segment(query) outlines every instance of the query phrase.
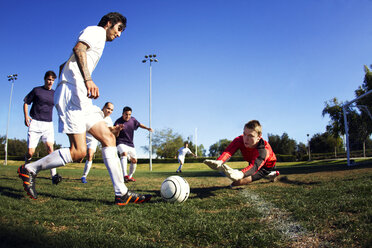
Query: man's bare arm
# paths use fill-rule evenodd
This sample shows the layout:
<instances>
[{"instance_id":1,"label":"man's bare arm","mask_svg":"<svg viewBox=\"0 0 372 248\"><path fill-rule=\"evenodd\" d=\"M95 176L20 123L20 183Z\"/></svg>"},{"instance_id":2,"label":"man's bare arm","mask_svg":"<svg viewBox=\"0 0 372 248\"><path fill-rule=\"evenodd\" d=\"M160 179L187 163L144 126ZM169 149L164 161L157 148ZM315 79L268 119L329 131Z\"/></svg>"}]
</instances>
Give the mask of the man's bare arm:
<instances>
[{"instance_id":1,"label":"man's bare arm","mask_svg":"<svg viewBox=\"0 0 372 248\"><path fill-rule=\"evenodd\" d=\"M87 89L87 94L89 98L93 98L95 99L99 97L99 90L97 86L94 83L91 76L87 66L87 55L86 53L89 47L88 45L82 42L78 42L73 49L74 54L80 71Z\"/></svg>"}]
</instances>

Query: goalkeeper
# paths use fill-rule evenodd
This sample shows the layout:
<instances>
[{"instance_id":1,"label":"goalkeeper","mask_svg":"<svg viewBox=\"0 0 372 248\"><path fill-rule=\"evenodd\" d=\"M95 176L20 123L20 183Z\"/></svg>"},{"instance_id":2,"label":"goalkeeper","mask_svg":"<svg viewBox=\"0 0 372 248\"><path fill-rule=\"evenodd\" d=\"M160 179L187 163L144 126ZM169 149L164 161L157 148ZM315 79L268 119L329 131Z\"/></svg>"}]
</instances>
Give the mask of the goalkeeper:
<instances>
[{"instance_id":1,"label":"goalkeeper","mask_svg":"<svg viewBox=\"0 0 372 248\"><path fill-rule=\"evenodd\" d=\"M217 170L223 173L234 182L230 186L238 186L245 185L262 178L266 178L273 182L279 174L275 167L276 161L276 157L269 143L262 138L262 128L258 120L252 120L245 124L243 135L236 137L219 157L215 160L206 160L203 162L212 169ZM241 170L233 169L224 163L239 149L240 149L244 159L248 162L248 166Z\"/></svg>"}]
</instances>

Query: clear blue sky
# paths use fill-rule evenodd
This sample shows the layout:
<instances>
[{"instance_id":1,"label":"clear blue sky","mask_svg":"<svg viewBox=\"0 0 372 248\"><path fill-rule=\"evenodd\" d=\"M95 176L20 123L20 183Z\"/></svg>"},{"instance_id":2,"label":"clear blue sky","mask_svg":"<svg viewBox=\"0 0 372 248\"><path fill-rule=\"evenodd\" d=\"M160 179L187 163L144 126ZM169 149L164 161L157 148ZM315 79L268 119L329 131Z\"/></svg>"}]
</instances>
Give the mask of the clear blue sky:
<instances>
[{"instance_id":1,"label":"clear blue sky","mask_svg":"<svg viewBox=\"0 0 372 248\"><path fill-rule=\"evenodd\" d=\"M362 83L364 74L363 65L372 63L372 1L364 0L282 0L191 0L185 1L163 0L77 1L23 0L5 1L0 2L1 39L0 76L1 81L0 102L0 135L5 135L11 84L7 80L7 75L18 72L19 78L15 83L9 132L9 138L26 139L27 129L23 123L23 98L33 87L42 85L45 71L50 70L58 71L58 66L67 59L80 31L89 25L96 25L102 16L111 11L120 12L128 18L127 28L120 38L108 44L92 77L100 89L101 97L94 103L100 107L108 100L115 104L112 120L120 117L122 108L126 105L133 107L133 116L148 126L149 90L149 65L140 63L145 54L156 53L160 62L153 65L153 76L152 127L156 130L171 128L185 138L193 135L197 127L198 144L203 144L208 151L210 145L223 138L232 139L241 134L244 123L252 119L260 119L266 140L268 133L281 135L285 132L298 142L307 143L307 134L323 133L330 118L321 116L325 101L335 97L342 101L354 99L354 91ZM147 131L140 129L135 133L135 143L138 153L145 153L140 147L148 144ZM68 146L68 141L64 134L56 134L56 143ZM55 131L57 129L57 116L54 110Z\"/></svg>"}]
</instances>

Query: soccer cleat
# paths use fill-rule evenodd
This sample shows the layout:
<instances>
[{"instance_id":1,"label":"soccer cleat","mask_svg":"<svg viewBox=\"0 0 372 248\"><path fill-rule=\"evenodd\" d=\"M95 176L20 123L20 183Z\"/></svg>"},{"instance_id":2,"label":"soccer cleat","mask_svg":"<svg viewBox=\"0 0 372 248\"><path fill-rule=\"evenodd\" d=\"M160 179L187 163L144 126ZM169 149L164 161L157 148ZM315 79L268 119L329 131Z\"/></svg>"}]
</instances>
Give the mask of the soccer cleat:
<instances>
[{"instance_id":1,"label":"soccer cleat","mask_svg":"<svg viewBox=\"0 0 372 248\"><path fill-rule=\"evenodd\" d=\"M19 167L17 171L19 176L22 180L24 189L30 197L30 198L35 199L37 199L38 198L37 193L35 187L35 183L36 175L32 174L33 173L28 172L24 165L23 165Z\"/></svg>"},{"instance_id":2,"label":"soccer cleat","mask_svg":"<svg viewBox=\"0 0 372 248\"><path fill-rule=\"evenodd\" d=\"M150 201L152 195L142 195L128 190L128 191L125 195L121 196L115 196L115 204L118 205L124 206L128 204L129 203L144 203Z\"/></svg>"},{"instance_id":3,"label":"soccer cleat","mask_svg":"<svg viewBox=\"0 0 372 248\"><path fill-rule=\"evenodd\" d=\"M279 171L273 171L269 173L265 178L272 182L274 182L276 178L280 175Z\"/></svg>"},{"instance_id":4,"label":"soccer cleat","mask_svg":"<svg viewBox=\"0 0 372 248\"><path fill-rule=\"evenodd\" d=\"M177 170L176 173L182 173L182 170Z\"/></svg>"},{"instance_id":5,"label":"soccer cleat","mask_svg":"<svg viewBox=\"0 0 372 248\"><path fill-rule=\"evenodd\" d=\"M55 184L56 185L62 181L62 175L61 177L58 173L52 177L52 184Z\"/></svg>"},{"instance_id":6,"label":"soccer cleat","mask_svg":"<svg viewBox=\"0 0 372 248\"><path fill-rule=\"evenodd\" d=\"M124 176L124 181L125 183L129 182L129 176Z\"/></svg>"},{"instance_id":7,"label":"soccer cleat","mask_svg":"<svg viewBox=\"0 0 372 248\"><path fill-rule=\"evenodd\" d=\"M132 177L128 177L127 181L128 179L128 182L135 182L136 180Z\"/></svg>"},{"instance_id":8,"label":"soccer cleat","mask_svg":"<svg viewBox=\"0 0 372 248\"><path fill-rule=\"evenodd\" d=\"M220 160L214 160L206 159L208 160L204 160L204 164L205 164L210 167L210 168L214 170L218 170L222 165L223 162Z\"/></svg>"},{"instance_id":9,"label":"soccer cleat","mask_svg":"<svg viewBox=\"0 0 372 248\"><path fill-rule=\"evenodd\" d=\"M87 183L86 177L82 177L81 180L82 183Z\"/></svg>"}]
</instances>

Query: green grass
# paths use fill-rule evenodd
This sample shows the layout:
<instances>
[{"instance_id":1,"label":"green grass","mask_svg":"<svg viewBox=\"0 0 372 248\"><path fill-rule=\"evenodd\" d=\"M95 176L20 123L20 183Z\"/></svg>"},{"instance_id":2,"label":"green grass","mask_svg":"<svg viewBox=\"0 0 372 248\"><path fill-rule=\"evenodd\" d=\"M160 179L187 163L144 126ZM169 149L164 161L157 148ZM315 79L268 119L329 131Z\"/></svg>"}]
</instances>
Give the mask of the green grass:
<instances>
[{"instance_id":1,"label":"green grass","mask_svg":"<svg viewBox=\"0 0 372 248\"><path fill-rule=\"evenodd\" d=\"M0 165L0 247L180 247L372 247L372 161L365 161L353 167L347 167L344 161L316 161L309 163L280 163L278 167L282 174L274 184L262 179L250 185L233 189L226 187L230 182L218 173L199 163L184 165L182 176L190 183L191 193L189 198L184 204L170 204L161 199L159 191L162 181L167 177L173 175L179 165L173 164L153 164L153 171L149 172L148 165L138 165L135 177L137 182L127 184L130 190L155 195L150 203L121 206L114 205L113 189L108 173L103 164L94 164L88 178L88 184L81 184L80 179L84 164L71 164L57 170L63 177L63 181L57 186L51 184L48 171L42 171L38 176L36 183L39 196L38 201L28 198L16 173L17 168L21 163L12 161L6 166ZM243 161L228 164L235 168L241 168L247 165Z\"/></svg>"}]
</instances>

